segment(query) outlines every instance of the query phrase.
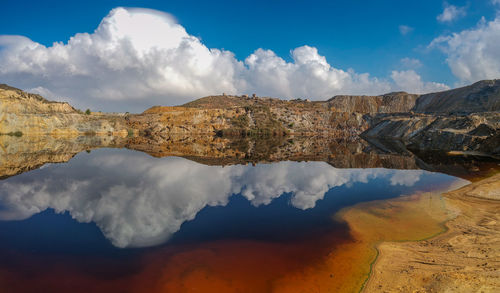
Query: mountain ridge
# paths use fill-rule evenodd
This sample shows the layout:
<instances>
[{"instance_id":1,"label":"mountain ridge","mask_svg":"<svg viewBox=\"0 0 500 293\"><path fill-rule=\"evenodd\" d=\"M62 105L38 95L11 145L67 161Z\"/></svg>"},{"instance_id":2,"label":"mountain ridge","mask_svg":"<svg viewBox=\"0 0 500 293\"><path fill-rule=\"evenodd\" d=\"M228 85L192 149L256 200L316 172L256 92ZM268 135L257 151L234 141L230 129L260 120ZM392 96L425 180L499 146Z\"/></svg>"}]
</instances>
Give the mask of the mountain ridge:
<instances>
[{"instance_id":1,"label":"mountain ridge","mask_svg":"<svg viewBox=\"0 0 500 293\"><path fill-rule=\"evenodd\" d=\"M158 106L152 107L139 114L83 113L63 102L51 102L38 95L28 93L6 85L0 85L0 134L20 132L27 135L110 135L144 137L144 141L161 143L173 135L183 134L234 137L320 136L344 139L358 137L400 140L407 146L422 150L466 151L500 155L500 80L486 80L462 88L422 95L395 92L377 96L355 96L339 95L325 101L310 101L306 99L284 100L269 97L221 95L204 97L179 106Z\"/></svg>"}]
</instances>

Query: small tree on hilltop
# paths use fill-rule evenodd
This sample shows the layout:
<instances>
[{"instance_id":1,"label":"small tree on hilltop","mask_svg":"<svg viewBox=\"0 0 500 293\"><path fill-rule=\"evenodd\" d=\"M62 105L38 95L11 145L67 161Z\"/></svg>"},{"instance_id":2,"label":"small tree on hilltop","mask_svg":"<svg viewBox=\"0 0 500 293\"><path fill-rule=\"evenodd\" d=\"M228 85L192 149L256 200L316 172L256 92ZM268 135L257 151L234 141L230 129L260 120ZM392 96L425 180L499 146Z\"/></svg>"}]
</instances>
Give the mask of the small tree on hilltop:
<instances>
[{"instance_id":1,"label":"small tree on hilltop","mask_svg":"<svg viewBox=\"0 0 500 293\"><path fill-rule=\"evenodd\" d=\"M86 115L90 115L91 113L90 109L87 109L85 112Z\"/></svg>"}]
</instances>

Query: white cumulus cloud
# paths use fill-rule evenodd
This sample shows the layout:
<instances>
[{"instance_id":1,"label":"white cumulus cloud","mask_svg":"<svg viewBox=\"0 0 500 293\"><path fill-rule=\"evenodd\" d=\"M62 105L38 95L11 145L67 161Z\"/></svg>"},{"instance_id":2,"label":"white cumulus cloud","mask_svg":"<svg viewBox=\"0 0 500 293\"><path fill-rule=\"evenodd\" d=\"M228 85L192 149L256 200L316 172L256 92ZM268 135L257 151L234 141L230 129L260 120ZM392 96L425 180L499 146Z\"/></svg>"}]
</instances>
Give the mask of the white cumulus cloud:
<instances>
[{"instance_id":1,"label":"white cumulus cloud","mask_svg":"<svg viewBox=\"0 0 500 293\"><path fill-rule=\"evenodd\" d=\"M466 11L465 7L459 7L452 5L446 4L445 2L445 6L443 12L437 16L437 20L444 23L447 22L451 22L457 19L466 15Z\"/></svg>"},{"instance_id":2,"label":"white cumulus cloud","mask_svg":"<svg viewBox=\"0 0 500 293\"><path fill-rule=\"evenodd\" d=\"M101 22L93 33L77 33L65 43L57 42L48 47L22 36L0 35L0 80L23 89L33 89L37 92L68 101L80 108L92 107L96 110L142 110L154 104L172 105L184 103L198 97L225 92L234 94L255 93L264 96L274 96L283 98L302 97L313 99L325 99L337 94L380 94L396 89L392 80L373 77L366 73L358 73L333 67L314 47L304 46L291 50L292 61L288 62L270 50L258 49L244 60L237 60L232 52L223 49L207 48L198 38L191 35L169 14L153 10L121 7L112 10Z\"/></svg>"},{"instance_id":3,"label":"white cumulus cloud","mask_svg":"<svg viewBox=\"0 0 500 293\"><path fill-rule=\"evenodd\" d=\"M406 70L402 71L392 71L391 77L399 88L403 90L407 91L411 93L420 93L418 94L447 90L450 88L446 85L441 83L431 82L426 82L422 81L421 77L413 70Z\"/></svg>"},{"instance_id":4,"label":"white cumulus cloud","mask_svg":"<svg viewBox=\"0 0 500 293\"><path fill-rule=\"evenodd\" d=\"M493 21L487 21L483 18L476 27L446 36L441 36L433 40L429 46L431 48L438 48L444 52L447 56L446 61L455 76L459 79L461 83L469 83L484 79L491 79L500 78L500 16L497 16Z\"/></svg>"}]
</instances>

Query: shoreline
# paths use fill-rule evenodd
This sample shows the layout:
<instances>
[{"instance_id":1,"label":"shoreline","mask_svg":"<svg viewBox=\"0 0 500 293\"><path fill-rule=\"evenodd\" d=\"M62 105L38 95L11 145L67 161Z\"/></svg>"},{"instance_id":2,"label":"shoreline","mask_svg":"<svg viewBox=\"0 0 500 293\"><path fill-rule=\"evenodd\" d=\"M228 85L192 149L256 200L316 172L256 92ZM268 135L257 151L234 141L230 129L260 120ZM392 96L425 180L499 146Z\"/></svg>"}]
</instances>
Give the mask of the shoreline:
<instances>
[{"instance_id":1,"label":"shoreline","mask_svg":"<svg viewBox=\"0 0 500 293\"><path fill-rule=\"evenodd\" d=\"M407 241L417 241L430 238L445 232L446 230L443 224L446 220L451 218L455 215L447 210L442 195L445 192L459 188L465 184L465 180L458 180L447 186L442 186L431 191L403 195L395 198L364 202L343 209L334 216L334 220L346 222L349 227L354 246L349 249L354 251L356 267L344 281L351 285L339 291L339 288L335 288L338 292L360 292L366 285L372 271L375 267L379 252L377 247L381 243L392 241L402 242ZM337 253L343 254L346 252L338 249Z\"/></svg>"},{"instance_id":2,"label":"shoreline","mask_svg":"<svg viewBox=\"0 0 500 293\"><path fill-rule=\"evenodd\" d=\"M449 290L456 292L493 292L500 287L500 253L497 248L500 241L500 215L494 212L500 210L500 173L493 176L442 194L448 209L457 213L456 217L446 220L443 224L446 230L422 240L398 241L382 241L375 246L377 256L370 266L370 273L359 292L439 292Z\"/></svg>"}]
</instances>

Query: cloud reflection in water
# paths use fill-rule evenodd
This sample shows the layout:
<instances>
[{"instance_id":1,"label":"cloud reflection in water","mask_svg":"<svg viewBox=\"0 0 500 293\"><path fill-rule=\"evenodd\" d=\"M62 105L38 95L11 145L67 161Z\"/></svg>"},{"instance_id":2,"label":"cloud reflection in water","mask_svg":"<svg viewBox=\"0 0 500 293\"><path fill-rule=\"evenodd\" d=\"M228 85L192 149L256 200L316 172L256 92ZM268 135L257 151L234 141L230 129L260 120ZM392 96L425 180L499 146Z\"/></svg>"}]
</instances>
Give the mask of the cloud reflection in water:
<instances>
[{"instance_id":1,"label":"cloud reflection in water","mask_svg":"<svg viewBox=\"0 0 500 293\"><path fill-rule=\"evenodd\" d=\"M391 185L413 186L424 172L419 170L357 169L337 169L324 162L283 162L250 166L207 166L186 159L173 157L159 159L150 157L142 153L123 150L99 150L90 154L80 154L67 165L54 165L0 182L0 220L22 220L50 208L59 213L67 212L78 222L94 222L116 247L143 247L161 244L167 240L187 221L194 219L199 211L208 206L226 206L231 195L240 194L255 206L266 205L285 193L291 193L291 205L302 210L313 208L330 188L359 182L366 183L373 178L387 178Z\"/></svg>"}]
</instances>

